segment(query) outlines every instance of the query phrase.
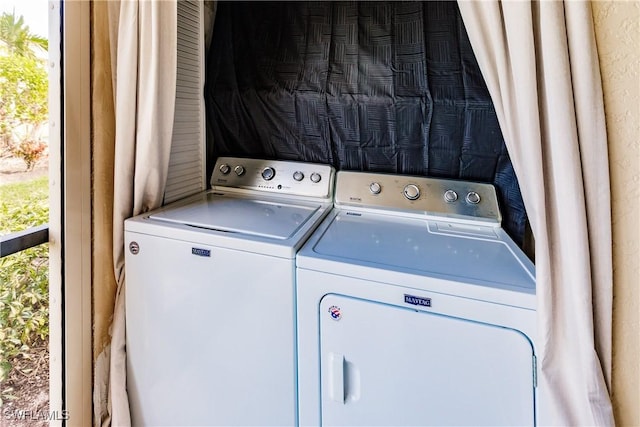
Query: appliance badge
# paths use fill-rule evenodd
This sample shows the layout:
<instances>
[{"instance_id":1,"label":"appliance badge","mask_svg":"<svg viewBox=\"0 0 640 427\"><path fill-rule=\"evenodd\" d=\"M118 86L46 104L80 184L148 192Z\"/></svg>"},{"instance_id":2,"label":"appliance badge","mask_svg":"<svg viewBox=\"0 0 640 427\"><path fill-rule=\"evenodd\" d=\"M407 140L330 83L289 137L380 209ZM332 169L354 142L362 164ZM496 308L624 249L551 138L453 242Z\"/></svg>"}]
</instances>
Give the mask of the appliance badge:
<instances>
[{"instance_id":1,"label":"appliance badge","mask_svg":"<svg viewBox=\"0 0 640 427\"><path fill-rule=\"evenodd\" d=\"M328 311L332 319L338 321L342 318L341 309L338 307L333 305L329 307Z\"/></svg>"},{"instance_id":2,"label":"appliance badge","mask_svg":"<svg viewBox=\"0 0 640 427\"><path fill-rule=\"evenodd\" d=\"M210 257L211 255L211 251L207 249L199 248L192 247L192 254L195 255L203 257Z\"/></svg>"},{"instance_id":3,"label":"appliance badge","mask_svg":"<svg viewBox=\"0 0 640 427\"><path fill-rule=\"evenodd\" d=\"M427 307L431 307L431 298L426 298L405 294L404 295L404 302L409 304L423 306Z\"/></svg>"},{"instance_id":4,"label":"appliance badge","mask_svg":"<svg viewBox=\"0 0 640 427\"><path fill-rule=\"evenodd\" d=\"M130 252L134 255L136 255L138 254L140 250L139 245L137 242L133 241L129 244L129 248Z\"/></svg>"}]
</instances>

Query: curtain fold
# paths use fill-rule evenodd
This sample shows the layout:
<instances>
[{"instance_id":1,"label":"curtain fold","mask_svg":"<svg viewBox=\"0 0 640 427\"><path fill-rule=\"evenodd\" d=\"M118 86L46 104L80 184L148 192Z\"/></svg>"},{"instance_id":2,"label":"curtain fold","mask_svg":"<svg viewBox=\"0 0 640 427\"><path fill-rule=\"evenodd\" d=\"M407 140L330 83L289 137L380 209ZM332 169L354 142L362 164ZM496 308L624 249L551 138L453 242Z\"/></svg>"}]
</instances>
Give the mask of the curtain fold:
<instances>
[{"instance_id":1,"label":"curtain fold","mask_svg":"<svg viewBox=\"0 0 640 427\"><path fill-rule=\"evenodd\" d=\"M109 49L112 75L102 78L111 79L114 108L115 132L113 150L102 146L99 156L113 155L113 197L104 197L100 200L113 210L113 252L112 257L93 262L110 263L117 287L114 304L111 309L94 312L95 324L110 324L108 338L101 339L94 349L96 362L94 391L95 425L127 426L131 424L126 388L124 247L124 219L161 206L169 161L175 101L177 36L177 4L175 0L158 2L157 1L108 1L106 13L108 22ZM94 289L103 289L109 286L108 280L97 279L94 283ZM93 98L94 105L102 100ZM94 163L99 163L101 159L95 158ZM106 90L99 94L106 96Z\"/></svg>"},{"instance_id":2,"label":"curtain fold","mask_svg":"<svg viewBox=\"0 0 640 427\"><path fill-rule=\"evenodd\" d=\"M538 335L536 344L539 363L540 425L614 425L609 392L611 373L612 271L612 253L609 174L603 99L590 5L587 1L517 2L492 0L483 2L459 1L460 10L473 48L495 106L506 144L518 178L536 242L536 256Z\"/></svg>"}]
</instances>

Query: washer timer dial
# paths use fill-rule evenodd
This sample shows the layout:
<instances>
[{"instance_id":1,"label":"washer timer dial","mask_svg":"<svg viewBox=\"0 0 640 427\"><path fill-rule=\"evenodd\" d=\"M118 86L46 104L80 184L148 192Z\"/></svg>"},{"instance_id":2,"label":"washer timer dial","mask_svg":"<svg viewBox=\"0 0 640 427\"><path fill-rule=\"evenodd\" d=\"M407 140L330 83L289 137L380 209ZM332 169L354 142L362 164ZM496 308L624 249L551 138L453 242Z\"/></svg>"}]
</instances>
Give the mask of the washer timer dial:
<instances>
[{"instance_id":1,"label":"washer timer dial","mask_svg":"<svg viewBox=\"0 0 640 427\"><path fill-rule=\"evenodd\" d=\"M477 192L473 191L470 191L466 196L466 201L470 204L478 204L481 200L480 196Z\"/></svg>"},{"instance_id":2,"label":"washer timer dial","mask_svg":"<svg viewBox=\"0 0 640 427\"><path fill-rule=\"evenodd\" d=\"M458 194L453 190L450 189L445 192L443 197L444 197L445 202L450 203L451 203L455 202L458 198Z\"/></svg>"},{"instance_id":3,"label":"washer timer dial","mask_svg":"<svg viewBox=\"0 0 640 427\"><path fill-rule=\"evenodd\" d=\"M261 175L266 181L273 179L276 173L274 168L270 167L265 167L267 168L264 168Z\"/></svg>"},{"instance_id":4,"label":"washer timer dial","mask_svg":"<svg viewBox=\"0 0 640 427\"><path fill-rule=\"evenodd\" d=\"M409 200L417 200L420 196L420 190L418 186L414 184L409 184L404 187L403 192L404 196Z\"/></svg>"}]
</instances>

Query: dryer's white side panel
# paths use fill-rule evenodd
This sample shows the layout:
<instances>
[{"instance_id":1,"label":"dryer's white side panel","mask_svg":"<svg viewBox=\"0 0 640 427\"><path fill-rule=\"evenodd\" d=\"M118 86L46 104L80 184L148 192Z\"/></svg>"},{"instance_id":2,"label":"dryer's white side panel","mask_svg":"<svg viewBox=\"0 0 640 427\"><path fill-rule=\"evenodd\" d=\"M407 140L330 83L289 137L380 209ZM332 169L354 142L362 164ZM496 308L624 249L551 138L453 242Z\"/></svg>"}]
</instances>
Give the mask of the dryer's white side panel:
<instances>
[{"instance_id":1,"label":"dryer's white side panel","mask_svg":"<svg viewBox=\"0 0 640 427\"><path fill-rule=\"evenodd\" d=\"M133 422L135 426L190 425L231 425L293 426L296 419L295 396L295 345L293 269L291 260L144 234L126 232L126 286L127 386Z\"/></svg>"},{"instance_id":2,"label":"dryer's white side panel","mask_svg":"<svg viewBox=\"0 0 640 427\"><path fill-rule=\"evenodd\" d=\"M205 78L204 61L204 27L203 2L195 0L182 0L177 3L177 65L175 109L171 151L164 200L166 204L206 189L205 140L205 112L203 92Z\"/></svg>"},{"instance_id":3,"label":"dryer's white side panel","mask_svg":"<svg viewBox=\"0 0 640 427\"><path fill-rule=\"evenodd\" d=\"M324 297L319 307L320 326L322 426L329 426L403 426L430 425L519 426L534 425L534 393L533 348L527 338L519 332L510 329L343 296L330 294Z\"/></svg>"}]
</instances>

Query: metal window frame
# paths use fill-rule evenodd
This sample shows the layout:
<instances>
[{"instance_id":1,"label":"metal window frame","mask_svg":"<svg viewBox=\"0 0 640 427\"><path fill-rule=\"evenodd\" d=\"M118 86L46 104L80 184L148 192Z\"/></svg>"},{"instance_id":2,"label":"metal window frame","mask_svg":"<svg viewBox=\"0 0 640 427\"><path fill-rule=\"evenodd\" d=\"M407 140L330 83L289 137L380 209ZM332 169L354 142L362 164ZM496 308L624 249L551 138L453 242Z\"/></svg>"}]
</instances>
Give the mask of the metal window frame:
<instances>
[{"instance_id":1,"label":"metal window frame","mask_svg":"<svg viewBox=\"0 0 640 427\"><path fill-rule=\"evenodd\" d=\"M90 14L91 2L51 0L49 4L49 89L49 113L50 217L49 221L50 371L50 411L57 416L50 422L50 426L93 426L92 394L91 239L91 178L90 37Z\"/></svg>"},{"instance_id":2,"label":"metal window frame","mask_svg":"<svg viewBox=\"0 0 640 427\"><path fill-rule=\"evenodd\" d=\"M49 155L50 223L0 237L0 258L49 242L50 366L50 389L49 393L50 425L88 426L93 424L92 397L91 238L91 184L90 79L90 2L53 0L48 3L49 9Z\"/></svg>"},{"instance_id":3,"label":"metal window frame","mask_svg":"<svg viewBox=\"0 0 640 427\"><path fill-rule=\"evenodd\" d=\"M48 223L21 231L0 236L0 258L2 258L48 242L49 240L49 228Z\"/></svg>"}]
</instances>

